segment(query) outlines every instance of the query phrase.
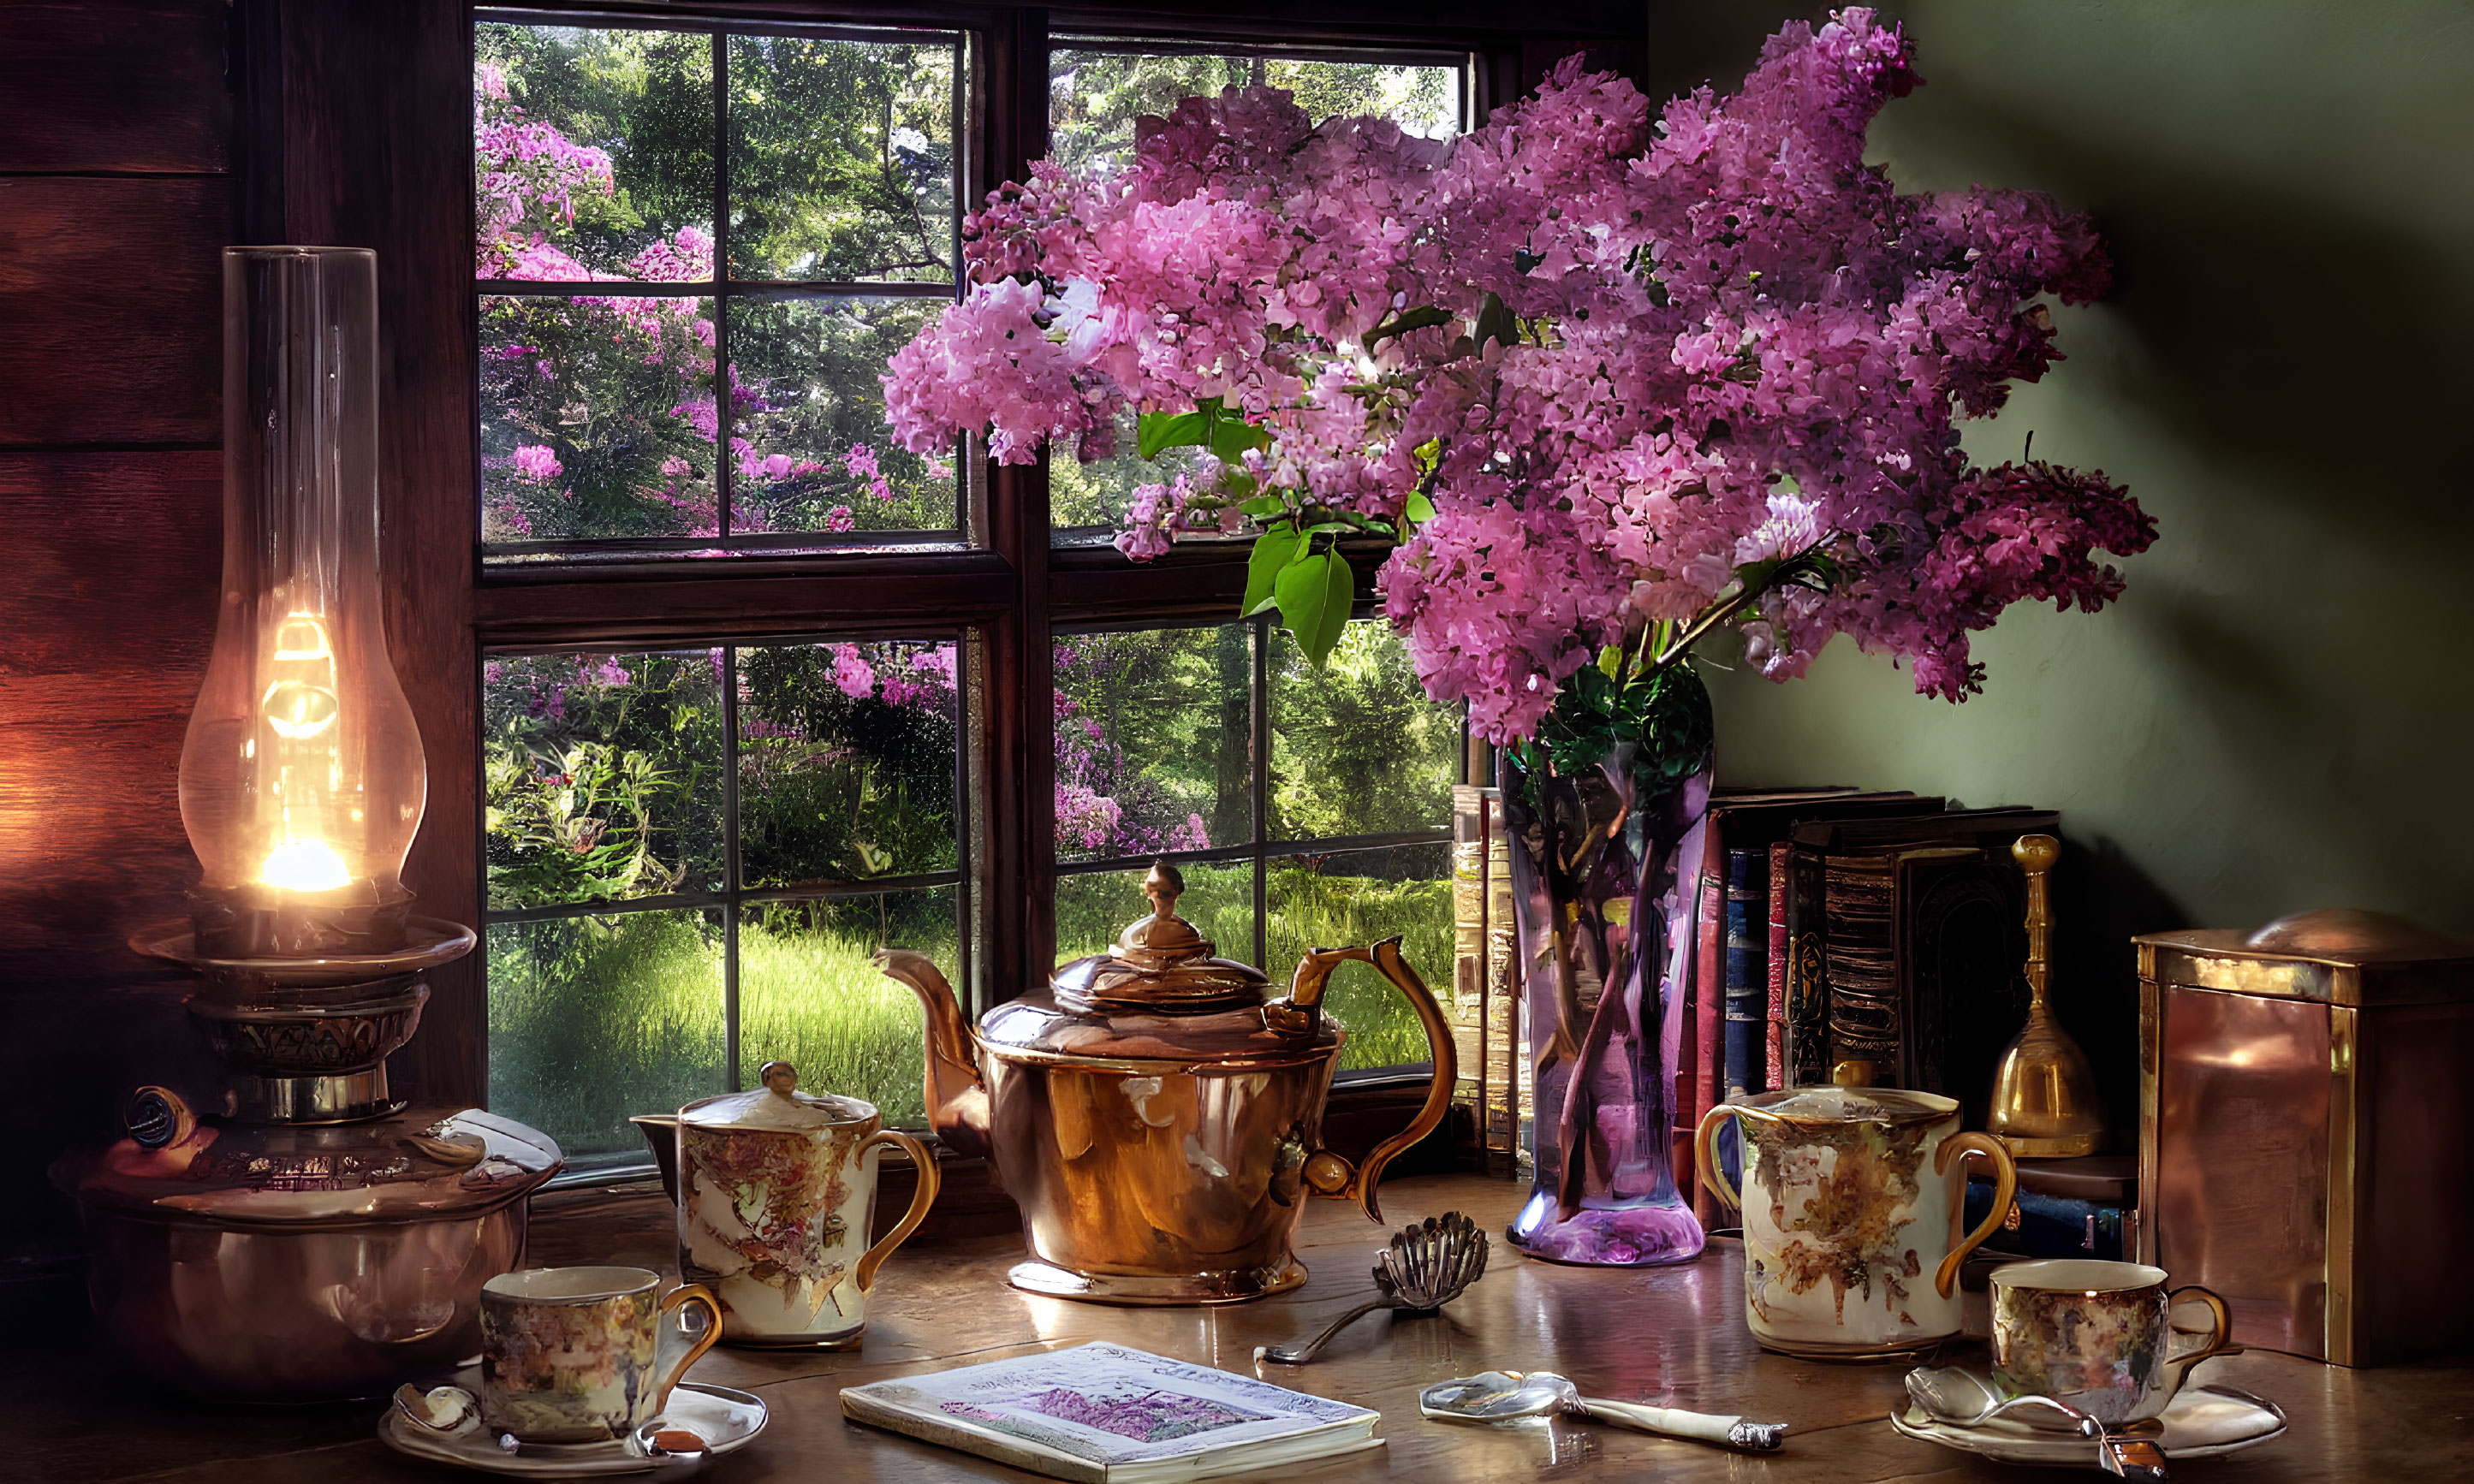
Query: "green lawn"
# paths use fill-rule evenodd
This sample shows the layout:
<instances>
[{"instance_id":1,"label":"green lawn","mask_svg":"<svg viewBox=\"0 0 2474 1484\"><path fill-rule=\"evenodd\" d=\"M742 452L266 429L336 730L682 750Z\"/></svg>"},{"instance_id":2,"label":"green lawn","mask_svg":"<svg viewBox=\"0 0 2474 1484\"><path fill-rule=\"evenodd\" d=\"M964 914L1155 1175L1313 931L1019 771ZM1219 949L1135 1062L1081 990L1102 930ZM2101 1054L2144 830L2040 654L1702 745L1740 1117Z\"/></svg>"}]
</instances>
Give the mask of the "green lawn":
<instances>
[{"instance_id":1,"label":"green lawn","mask_svg":"<svg viewBox=\"0 0 2474 1484\"><path fill-rule=\"evenodd\" d=\"M722 940L717 913L659 910L608 918L493 925L488 934L492 1049L492 1108L551 1133L573 1159L631 1155L642 1147L627 1114L667 1111L726 1088ZM823 920L746 920L740 935L740 1041L743 1079L768 1059L792 1062L805 1088L864 1097L898 1125L924 1122L922 1022L914 996L875 969L871 956L882 940L926 951L952 976L957 959L948 892L877 918L875 898L852 898ZM1268 969L1281 992L1306 945L1362 945L1401 932L1408 960L1439 993L1448 995L1452 946L1448 882L1322 875L1283 865L1269 879ZM1334 977L1326 1003L1350 1033L1341 1065L1355 1068L1424 1060L1428 1052L1413 1011L1369 966L1349 965ZM1060 958L1102 950L1140 910L1139 874L1065 877L1057 894ZM1180 910L1233 958L1251 953L1250 873L1194 867Z\"/></svg>"}]
</instances>

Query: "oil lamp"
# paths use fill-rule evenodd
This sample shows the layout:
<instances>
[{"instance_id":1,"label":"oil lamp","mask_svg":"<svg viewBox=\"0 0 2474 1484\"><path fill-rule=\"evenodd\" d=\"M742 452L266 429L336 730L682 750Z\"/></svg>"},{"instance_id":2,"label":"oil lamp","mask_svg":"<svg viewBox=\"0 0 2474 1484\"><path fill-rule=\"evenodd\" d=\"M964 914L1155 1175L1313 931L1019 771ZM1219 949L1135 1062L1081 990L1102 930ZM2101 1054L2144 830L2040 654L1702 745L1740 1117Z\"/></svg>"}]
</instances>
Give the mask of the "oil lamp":
<instances>
[{"instance_id":1,"label":"oil lamp","mask_svg":"<svg viewBox=\"0 0 2474 1484\"><path fill-rule=\"evenodd\" d=\"M104 1328L144 1371L196 1391L254 1401L299 1401L377 1394L477 1350L479 1287L521 1258L531 1193L562 1166L557 1145L543 1134L479 1110L416 1109L390 1095L385 1062L417 1029L431 969L469 953L476 937L466 925L415 916L400 874L423 814L426 778L420 734L389 658L378 604L376 256L364 249L272 247L225 250L225 553L215 645L179 766L182 817L203 870L188 917L138 931L131 946L192 969L204 981L186 1007L228 1067L220 1094L193 1100L167 1087L137 1088L123 1108L126 1137L63 1156L52 1177L77 1199L94 1249L89 1290Z\"/></svg>"},{"instance_id":2,"label":"oil lamp","mask_svg":"<svg viewBox=\"0 0 2474 1484\"><path fill-rule=\"evenodd\" d=\"M363 250L234 250L226 255L227 500L223 571L215 646L182 751L179 788L183 824L204 870L192 915L197 951L224 958L392 952L403 946L409 897L399 877L423 812L426 777L419 732L389 658L377 604L375 256Z\"/></svg>"}]
</instances>

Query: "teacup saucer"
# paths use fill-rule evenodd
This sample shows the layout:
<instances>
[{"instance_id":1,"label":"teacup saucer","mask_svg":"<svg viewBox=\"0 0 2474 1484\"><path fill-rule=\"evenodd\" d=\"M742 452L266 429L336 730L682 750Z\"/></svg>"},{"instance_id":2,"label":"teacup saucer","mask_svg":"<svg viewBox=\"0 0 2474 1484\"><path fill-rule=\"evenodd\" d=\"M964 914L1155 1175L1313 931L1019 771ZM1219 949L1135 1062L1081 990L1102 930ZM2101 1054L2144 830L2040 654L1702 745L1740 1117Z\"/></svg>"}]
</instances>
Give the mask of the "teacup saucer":
<instances>
[{"instance_id":1,"label":"teacup saucer","mask_svg":"<svg viewBox=\"0 0 2474 1484\"><path fill-rule=\"evenodd\" d=\"M511 1453L475 1419L468 1419L454 1431L439 1431L413 1422L396 1405L390 1405L376 1429L383 1442L405 1454L502 1475L542 1478L574 1478L659 1472L665 1474L692 1472L710 1459L743 1448L763 1430L768 1419L764 1402L752 1394L704 1383L681 1382L672 1392L661 1425L695 1434L708 1446L704 1453L663 1455L644 1452L626 1439L573 1445L525 1445ZM458 1375L456 1384L477 1390L480 1373L475 1369Z\"/></svg>"},{"instance_id":2,"label":"teacup saucer","mask_svg":"<svg viewBox=\"0 0 2474 1484\"><path fill-rule=\"evenodd\" d=\"M2184 1386L2160 1415L2163 1430L2157 1444L2170 1460L2212 1457L2238 1451L2277 1437L2287 1428L2287 1418L2274 1403L2227 1385ZM1911 1405L1890 1416L1893 1427L1902 1434L2013 1464L2096 1468L2096 1444L2067 1431L2045 1429L2007 1416L1968 1428L1934 1420Z\"/></svg>"}]
</instances>

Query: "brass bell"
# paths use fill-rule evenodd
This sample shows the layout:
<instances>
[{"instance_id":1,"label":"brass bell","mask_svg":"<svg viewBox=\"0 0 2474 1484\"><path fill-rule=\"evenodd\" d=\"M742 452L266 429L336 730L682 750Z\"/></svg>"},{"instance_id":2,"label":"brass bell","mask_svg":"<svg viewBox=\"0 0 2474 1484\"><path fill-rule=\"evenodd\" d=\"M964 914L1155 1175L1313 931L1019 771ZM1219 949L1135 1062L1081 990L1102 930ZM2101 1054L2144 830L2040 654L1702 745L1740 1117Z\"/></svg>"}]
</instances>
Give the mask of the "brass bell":
<instances>
[{"instance_id":1,"label":"brass bell","mask_svg":"<svg viewBox=\"0 0 2474 1484\"><path fill-rule=\"evenodd\" d=\"M2059 853L2058 840L2047 834L2020 836L2011 850L2026 875L2027 974L2032 1001L2024 1027L1999 1062L1987 1128L2017 1158L2073 1158L2094 1154L2100 1145L2106 1130L2090 1063L2081 1047L2061 1027L2050 1008L2051 910L2048 875Z\"/></svg>"}]
</instances>

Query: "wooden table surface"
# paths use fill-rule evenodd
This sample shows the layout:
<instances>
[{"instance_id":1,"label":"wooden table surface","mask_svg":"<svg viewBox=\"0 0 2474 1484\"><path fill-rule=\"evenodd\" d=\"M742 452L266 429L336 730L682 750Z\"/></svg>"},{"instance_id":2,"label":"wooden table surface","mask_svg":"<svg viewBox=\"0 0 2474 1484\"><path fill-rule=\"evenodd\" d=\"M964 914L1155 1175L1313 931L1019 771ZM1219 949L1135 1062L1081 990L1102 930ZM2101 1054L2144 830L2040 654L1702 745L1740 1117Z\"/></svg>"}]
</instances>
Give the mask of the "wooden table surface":
<instances>
[{"instance_id":1,"label":"wooden table surface","mask_svg":"<svg viewBox=\"0 0 2474 1484\"><path fill-rule=\"evenodd\" d=\"M2025 1480L2038 1474L1898 1436L1884 1418L1903 1399L1903 1367L1812 1363L1758 1351L1743 1325L1739 1249L1722 1238L1698 1261L1671 1268L1593 1270L1539 1263L1516 1256L1497 1238L1488 1275L1440 1317L1363 1319L1309 1367L1262 1367L1267 1379L1381 1409L1386 1448L1247 1478L1349 1481L1660 1480L1772 1484L1793 1481ZM1255 1346L1302 1337L1373 1292L1369 1264L1384 1234L1339 1203L1312 1202L1298 1249L1314 1275L1304 1287L1275 1299L1222 1308L1114 1309L1024 1295L1001 1281L1019 1242L996 1236L905 1249L883 1271L862 1350L836 1354L714 1350L692 1377L756 1392L771 1409L766 1432L703 1475L723 1484L1025 1480L1040 1477L843 1420L837 1398L840 1386L1099 1339L1249 1374ZM0 1363L9 1442L0 1451L0 1478L286 1484L444 1480L459 1471L397 1455L373 1438L376 1404L220 1411L134 1385L97 1350L35 1356L13 1348ZM2474 1479L2474 1359L2354 1372L2262 1352L2206 1361L2196 1373L2278 1401L2292 1420L2286 1435L2233 1457L2175 1465L2176 1478L2258 1481ZM1754 1456L1560 1419L1485 1427L1425 1421L1416 1407L1421 1386L1492 1368L1560 1370L1591 1394L1789 1423L1784 1450ZM1429 1176L1386 1183L1383 1209L1395 1223L1459 1209L1499 1234L1521 1191L1469 1176ZM534 1261L657 1261L668 1241L656 1196L627 1224L540 1229ZM1954 1344L1946 1359L1982 1359L1980 1341Z\"/></svg>"}]
</instances>

